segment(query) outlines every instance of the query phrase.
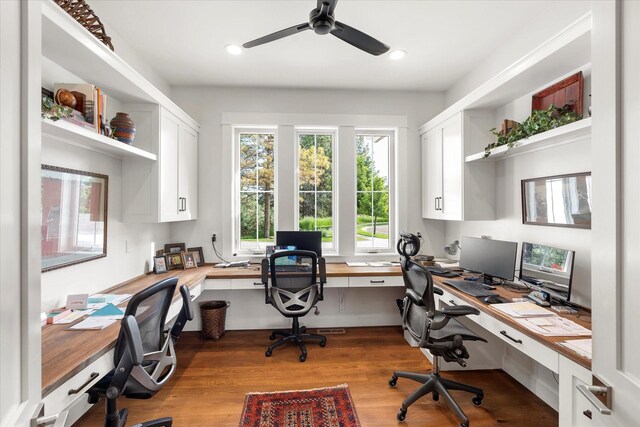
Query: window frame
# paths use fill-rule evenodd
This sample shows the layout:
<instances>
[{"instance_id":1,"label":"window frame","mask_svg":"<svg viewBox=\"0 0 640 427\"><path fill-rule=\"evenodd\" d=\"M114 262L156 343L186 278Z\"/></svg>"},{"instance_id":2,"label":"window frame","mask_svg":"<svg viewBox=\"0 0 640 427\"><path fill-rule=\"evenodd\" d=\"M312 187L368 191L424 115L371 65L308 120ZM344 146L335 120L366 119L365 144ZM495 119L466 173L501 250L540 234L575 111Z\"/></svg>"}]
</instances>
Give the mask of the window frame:
<instances>
[{"instance_id":1,"label":"window frame","mask_svg":"<svg viewBox=\"0 0 640 427\"><path fill-rule=\"evenodd\" d=\"M300 135L323 135L332 134L332 187L331 191L332 197L332 210L333 248L322 248L323 256L328 255L339 255L339 227L338 220L339 216L336 210L338 205L337 201L338 195L337 187L338 169L339 165L338 160L338 129L333 127L295 127L294 138L294 148L295 169L294 176L295 184L294 188L295 190L294 199L295 203L294 210L294 218L295 230L299 231L300 207L299 201L300 189L299 174L300 176L299 162L300 146L299 141ZM318 190L315 190L316 195Z\"/></svg>"},{"instance_id":2,"label":"window frame","mask_svg":"<svg viewBox=\"0 0 640 427\"><path fill-rule=\"evenodd\" d=\"M273 190L274 216L273 220L274 224L274 244L275 242L275 234L278 228L278 138L277 126L233 126L233 172L232 186L233 208L233 254L248 255L265 254L265 248L241 248L241 233L240 229L241 225L241 191L240 187L241 181L240 172L240 134L274 134L273 164L274 178Z\"/></svg>"},{"instance_id":3,"label":"window frame","mask_svg":"<svg viewBox=\"0 0 640 427\"><path fill-rule=\"evenodd\" d=\"M355 255L376 254L395 254L395 247L394 240L396 235L397 223L397 213L396 190L397 181L396 172L396 140L398 133L397 129L393 128L369 128L359 127L354 129L354 138L353 142L354 158L354 175L353 179L354 193L354 209L355 215L353 219L354 228L353 241ZM357 145L356 140L358 135L377 136L388 136L389 140L388 154L389 180L388 184L389 192L389 236L387 240L388 244L386 248L373 246L366 248L358 247L357 232L358 227L357 218L358 189L357 186Z\"/></svg>"}]
</instances>

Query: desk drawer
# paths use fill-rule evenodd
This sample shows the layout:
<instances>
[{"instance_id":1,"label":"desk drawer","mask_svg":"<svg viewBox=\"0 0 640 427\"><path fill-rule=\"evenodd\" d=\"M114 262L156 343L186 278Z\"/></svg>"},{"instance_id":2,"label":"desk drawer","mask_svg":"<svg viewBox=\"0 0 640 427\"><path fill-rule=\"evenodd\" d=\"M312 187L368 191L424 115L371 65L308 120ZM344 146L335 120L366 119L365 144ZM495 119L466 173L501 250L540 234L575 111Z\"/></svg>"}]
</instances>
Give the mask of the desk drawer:
<instances>
[{"instance_id":1,"label":"desk drawer","mask_svg":"<svg viewBox=\"0 0 640 427\"><path fill-rule=\"evenodd\" d=\"M45 415L51 415L56 414L68 408L77 400L81 398L87 399L86 391L110 371L114 368L113 359L115 350L111 350L105 354L77 374L47 395L43 400L45 412ZM69 394L70 391L74 393Z\"/></svg>"},{"instance_id":2,"label":"desk drawer","mask_svg":"<svg viewBox=\"0 0 640 427\"><path fill-rule=\"evenodd\" d=\"M404 287L404 282L402 276L373 276L369 277L349 277L349 287L393 287L397 286L400 287Z\"/></svg>"},{"instance_id":3,"label":"desk drawer","mask_svg":"<svg viewBox=\"0 0 640 427\"><path fill-rule=\"evenodd\" d=\"M231 289L255 289L264 291L264 286L261 282L261 278L256 278L252 279L231 279Z\"/></svg>"},{"instance_id":4,"label":"desk drawer","mask_svg":"<svg viewBox=\"0 0 640 427\"><path fill-rule=\"evenodd\" d=\"M206 279L203 284L204 290L227 290L232 289L232 283L231 279Z\"/></svg>"},{"instance_id":5,"label":"desk drawer","mask_svg":"<svg viewBox=\"0 0 640 427\"><path fill-rule=\"evenodd\" d=\"M482 311L477 315L466 316L468 319L476 323L505 342L554 372L558 374L558 365L559 361L557 352L520 331L508 325L504 322ZM444 295L440 296L440 300L447 305L467 305L462 299L444 290Z\"/></svg>"},{"instance_id":6,"label":"desk drawer","mask_svg":"<svg viewBox=\"0 0 640 427\"><path fill-rule=\"evenodd\" d=\"M347 277L331 277L327 278L327 283L325 283L324 287L327 288L345 288L349 286L349 278Z\"/></svg>"}]
</instances>

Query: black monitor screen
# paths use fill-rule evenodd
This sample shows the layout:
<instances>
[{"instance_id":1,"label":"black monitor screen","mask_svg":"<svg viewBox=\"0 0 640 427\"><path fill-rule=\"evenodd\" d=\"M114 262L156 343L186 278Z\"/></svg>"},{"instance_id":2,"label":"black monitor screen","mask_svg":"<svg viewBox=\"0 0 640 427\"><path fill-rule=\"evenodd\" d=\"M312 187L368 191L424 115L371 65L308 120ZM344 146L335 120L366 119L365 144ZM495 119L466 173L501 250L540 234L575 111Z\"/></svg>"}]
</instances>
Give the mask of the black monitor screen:
<instances>
[{"instance_id":1,"label":"black monitor screen","mask_svg":"<svg viewBox=\"0 0 640 427\"><path fill-rule=\"evenodd\" d=\"M514 275L517 251L517 242L513 242L463 236L461 244L461 253L459 263L460 267L466 270L485 274L485 282L494 277L507 280L514 280Z\"/></svg>"},{"instance_id":2,"label":"black monitor screen","mask_svg":"<svg viewBox=\"0 0 640 427\"><path fill-rule=\"evenodd\" d=\"M315 252L319 258L322 256L322 231L276 231L276 246L294 246L299 250L306 250Z\"/></svg>"},{"instance_id":3,"label":"black monitor screen","mask_svg":"<svg viewBox=\"0 0 640 427\"><path fill-rule=\"evenodd\" d=\"M568 302L570 298L575 251L556 248L533 243L523 242L519 279L537 287L541 290L547 292L556 299Z\"/></svg>"}]
</instances>

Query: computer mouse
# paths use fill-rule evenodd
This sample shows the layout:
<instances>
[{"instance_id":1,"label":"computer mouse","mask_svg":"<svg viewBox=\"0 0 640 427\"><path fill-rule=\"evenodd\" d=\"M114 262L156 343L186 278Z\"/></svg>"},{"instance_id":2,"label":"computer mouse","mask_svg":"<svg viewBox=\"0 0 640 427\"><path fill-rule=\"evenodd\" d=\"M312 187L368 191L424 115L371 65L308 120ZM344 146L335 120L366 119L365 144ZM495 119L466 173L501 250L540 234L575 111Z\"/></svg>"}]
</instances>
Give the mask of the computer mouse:
<instances>
[{"instance_id":1,"label":"computer mouse","mask_svg":"<svg viewBox=\"0 0 640 427\"><path fill-rule=\"evenodd\" d=\"M497 295L493 295L485 297L483 301L488 304L491 304L502 303L502 302L501 298Z\"/></svg>"}]
</instances>

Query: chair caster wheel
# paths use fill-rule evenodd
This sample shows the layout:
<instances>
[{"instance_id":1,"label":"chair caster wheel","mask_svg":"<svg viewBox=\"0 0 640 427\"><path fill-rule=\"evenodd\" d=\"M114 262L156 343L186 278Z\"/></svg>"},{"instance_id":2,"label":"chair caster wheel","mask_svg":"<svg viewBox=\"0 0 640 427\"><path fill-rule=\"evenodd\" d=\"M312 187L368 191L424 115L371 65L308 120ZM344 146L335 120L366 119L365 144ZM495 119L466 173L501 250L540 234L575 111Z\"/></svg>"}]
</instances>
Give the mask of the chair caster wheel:
<instances>
[{"instance_id":1,"label":"chair caster wheel","mask_svg":"<svg viewBox=\"0 0 640 427\"><path fill-rule=\"evenodd\" d=\"M299 357L300 362L305 362L307 355L305 354L301 354Z\"/></svg>"},{"instance_id":2,"label":"chair caster wheel","mask_svg":"<svg viewBox=\"0 0 640 427\"><path fill-rule=\"evenodd\" d=\"M267 350L265 353L266 358L267 357L270 357L272 355L272 351L271 350Z\"/></svg>"},{"instance_id":3,"label":"chair caster wheel","mask_svg":"<svg viewBox=\"0 0 640 427\"><path fill-rule=\"evenodd\" d=\"M389 381L388 380L388 384L390 387L394 387L396 386L398 377L394 376L393 375Z\"/></svg>"},{"instance_id":4,"label":"chair caster wheel","mask_svg":"<svg viewBox=\"0 0 640 427\"><path fill-rule=\"evenodd\" d=\"M434 392L432 395L433 400L435 401L439 401L439 393Z\"/></svg>"},{"instance_id":5,"label":"chair caster wheel","mask_svg":"<svg viewBox=\"0 0 640 427\"><path fill-rule=\"evenodd\" d=\"M273 339L274 341L276 337L275 334L271 334L269 337L269 340L273 341Z\"/></svg>"},{"instance_id":6,"label":"chair caster wheel","mask_svg":"<svg viewBox=\"0 0 640 427\"><path fill-rule=\"evenodd\" d=\"M482 404L483 396L476 396L472 398L472 402L474 405L475 406L480 406Z\"/></svg>"},{"instance_id":7,"label":"chair caster wheel","mask_svg":"<svg viewBox=\"0 0 640 427\"><path fill-rule=\"evenodd\" d=\"M319 342L320 347L325 347L326 345L326 340L324 339Z\"/></svg>"},{"instance_id":8,"label":"chair caster wheel","mask_svg":"<svg viewBox=\"0 0 640 427\"><path fill-rule=\"evenodd\" d=\"M397 416L397 421L402 422L404 421L406 417L407 409L402 408L398 411Z\"/></svg>"}]
</instances>

